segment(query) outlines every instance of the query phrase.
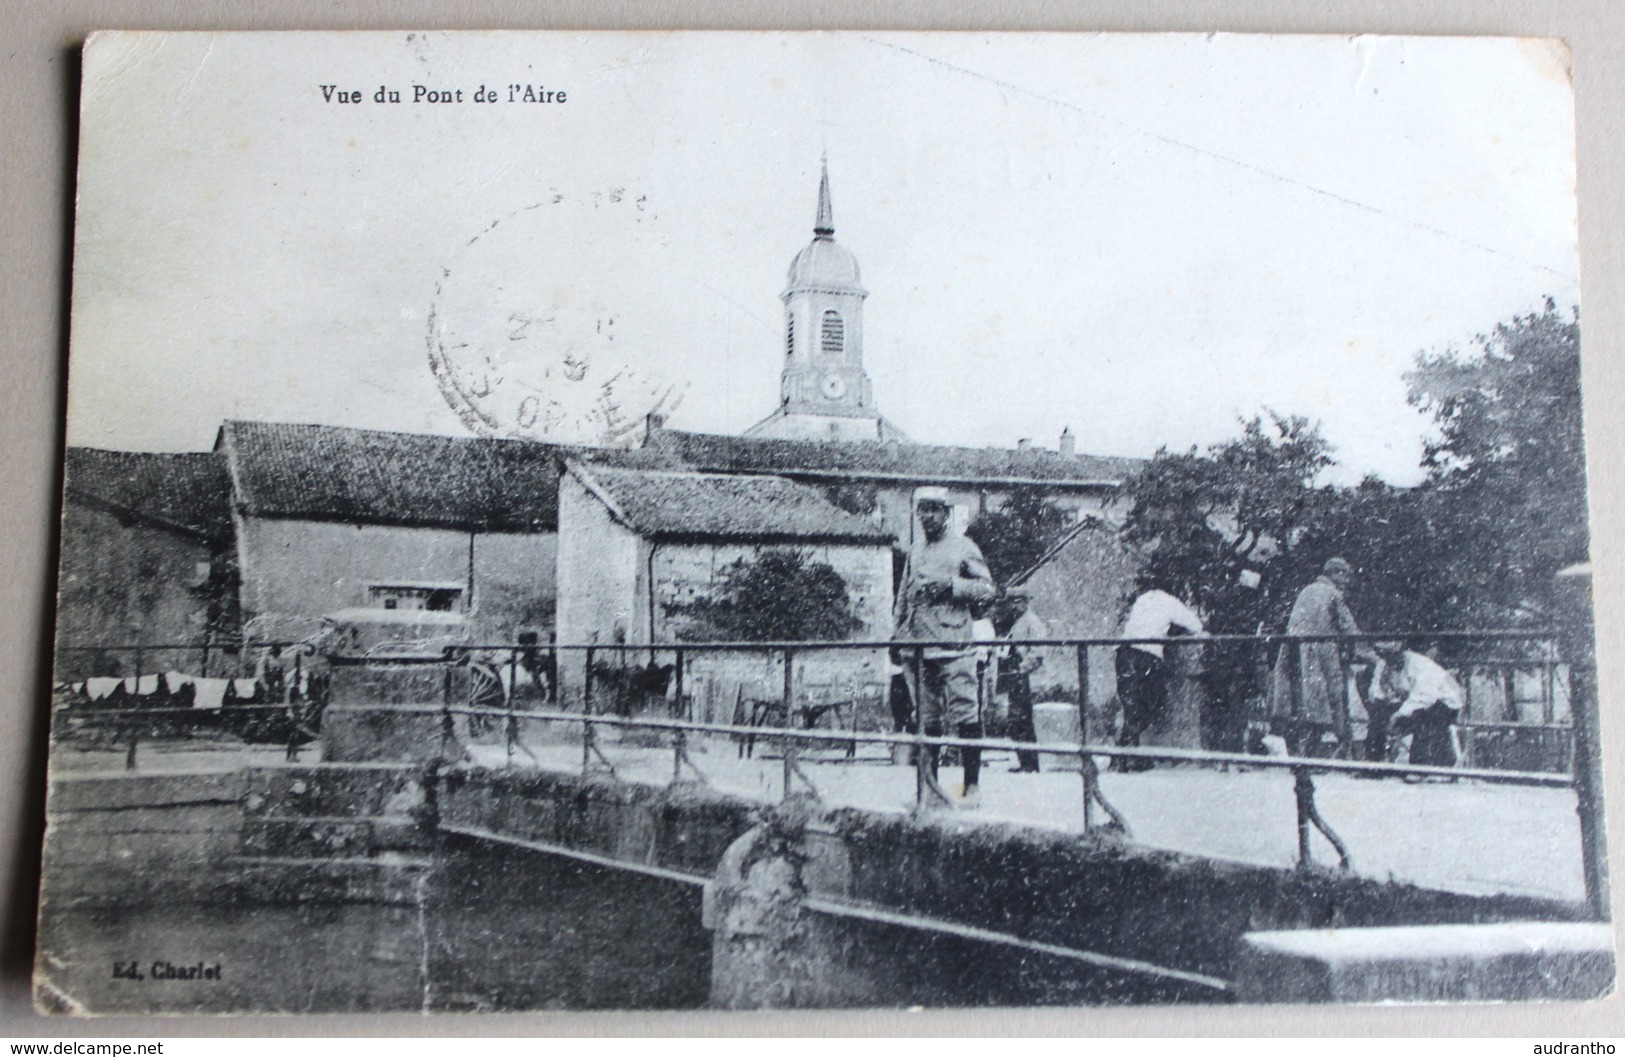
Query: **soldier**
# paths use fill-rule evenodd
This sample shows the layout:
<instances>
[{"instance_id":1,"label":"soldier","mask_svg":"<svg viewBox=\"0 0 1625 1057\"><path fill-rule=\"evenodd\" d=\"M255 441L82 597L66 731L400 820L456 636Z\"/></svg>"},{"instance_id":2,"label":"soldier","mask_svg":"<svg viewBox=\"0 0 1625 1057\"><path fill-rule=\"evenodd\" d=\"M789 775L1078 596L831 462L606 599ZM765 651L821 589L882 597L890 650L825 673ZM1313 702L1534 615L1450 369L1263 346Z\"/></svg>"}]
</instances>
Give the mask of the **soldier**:
<instances>
[{"instance_id":1,"label":"soldier","mask_svg":"<svg viewBox=\"0 0 1625 1057\"><path fill-rule=\"evenodd\" d=\"M897 596L894 614L897 640L914 642L965 643L963 648L945 644L902 653L923 735L940 737L948 723L960 738L981 738L982 730L978 709L976 658L972 647L974 610L993 600L997 593L983 555L972 541L949 530L950 509L945 488L919 488L915 500L923 537L915 543L906 563ZM963 749L964 780L957 803L970 809L978 804L981 749ZM931 778L934 784L940 751L934 746L927 752Z\"/></svg>"}]
</instances>

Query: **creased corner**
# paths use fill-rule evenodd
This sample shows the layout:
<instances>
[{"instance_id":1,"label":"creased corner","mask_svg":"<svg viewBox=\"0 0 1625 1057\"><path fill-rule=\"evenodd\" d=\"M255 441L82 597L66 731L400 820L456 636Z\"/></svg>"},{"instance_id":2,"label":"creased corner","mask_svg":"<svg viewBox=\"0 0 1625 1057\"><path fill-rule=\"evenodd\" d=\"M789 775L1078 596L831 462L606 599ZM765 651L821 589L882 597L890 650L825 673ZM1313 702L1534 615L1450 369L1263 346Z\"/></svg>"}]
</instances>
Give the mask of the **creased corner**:
<instances>
[{"instance_id":1,"label":"creased corner","mask_svg":"<svg viewBox=\"0 0 1625 1057\"><path fill-rule=\"evenodd\" d=\"M52 1016L90 1016L92 1011L72 996L63 990L41 971L37 970L34 977L33 999L36 1011L43 1015Z\"/></svg>"}]
</instances>

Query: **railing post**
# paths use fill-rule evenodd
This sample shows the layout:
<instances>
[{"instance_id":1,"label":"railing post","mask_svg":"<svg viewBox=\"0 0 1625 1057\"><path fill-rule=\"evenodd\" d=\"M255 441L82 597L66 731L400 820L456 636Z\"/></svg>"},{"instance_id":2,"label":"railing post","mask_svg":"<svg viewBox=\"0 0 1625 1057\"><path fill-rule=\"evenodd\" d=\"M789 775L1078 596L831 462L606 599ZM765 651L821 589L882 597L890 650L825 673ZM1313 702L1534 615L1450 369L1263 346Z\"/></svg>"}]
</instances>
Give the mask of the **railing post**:
<instances>
[{"instance_id":1,"label":"railing post","mask_svg":"<svg viewBox=\"0 0 1625 1057\"><path fill-rule=\"evenodd\" d=\"M685 655L683 650L677 649L674 656L674 671L673 675L675 699L672 714L679 718L689 720L693 718L685 707L684 688Z\"/></svg>"},{"instance_id":2,"label":"railing post","mask_svg":"<svg viewBox=\"0 0 1625 1057\"><path fill-rule=\"evenodd\" d=\"M674 663L675 705L671 711L680 719L691 720L692 718L684 707L684 667L685 657L683 649L676 649L674 655ZM673 783L681 781L682 761L686 751L686 730L677 729L674 738Z\"/></svg>"},{"instance_id":3,"label":"railing post","mask_svg":"<svg viewBox=\"0 0 1625 1057\"><path fill-rule=\"evenodd\" d=\"M518 737L518 727L515 709L515 703L518 688L517 679L519 650L516 646L510 653L508 689L505 702L507 712L505 738L508 770L512 769L516 742Z\"/></svg>"},{"instance_id":4,"label":"railing post","mask_svg":"<svg viewBox=\"0 0 1625 1057\"><path fill-rule=\"evenodd\" d=\"M783 706L784 710L783 765L783 776L782 797L787 799L790 795L794 768L794 751L795 742L791 736L793 729L792 717L794 704L794 681L793 668L795 656L793 649L785 648L783 655Z\"/></svg>"},{"instance_id":5,"label":"railing post","mask_svg":"<svg viewBox=\"0 0 1625 1057\"><path fill-rule=\"evenodd\" d=\"M454 718L451 711L452 701L453 666L452 655L449 651L445 653L442 694L442 757L446 756L455 740Z\"/></svg>"},{"instance_id":6,"label":"railing post","mask_svg":"<svg viewBox=\"0 0 1625 1057\"><path fill-rule=\"evenodd\" d=\"M1610 888L1606 856L1599 704L1597 694L1590 566L1582 565L1560 571L1556 581L1564 611L1563 651L1569 664L1570 700L1574 738L1573 777L1581 835L1582 864L1588 905L1596 920L1610 919Z\"/></svg>"},{"instance_id":7,"label":"railing post","mask_svg":"<svg viewBox=\"0 0 1625 1057\"><path fill-rule=\"evenodd\" d=\"M594 664L596 653L596 647L588 646L584 654L584 675L583 698L582 706L584 714L592 714L594 682Z\"/></svg>"},{"instance_id":8,"label":"railing post","mask_svg":"<svg viewBox=\"0 0 1625 1057\"><path fill-rule=\"evenodd\" d=\"M1542 662L1542 721L1544 725L1550 726L1555 724L1555 663L1549 657Z\"/></svg>"},{"instance_id":9,"label":"railing post","mask_svg":"<svg viewBox=\"0 0 1625 1057\"><path fill-rule=\"evenodd\" d=\"M298 742L301 706L304 702L304 693L299 689L302 675L302 649L296 649L294 653L294 668L292 682L285 695L286 705L283 714L288 731L287 744L285 748L285 762L297 762L299 753Z\"/></svg>"},{"instance_id":10,"label":"railing post","mask_svg":"<svg viewBox=\"0 0 1625 1057\"><path fill-rule=\"evenodd\" d=\"M1088 700L1089 663L1086 645L1080 643L1075 646L1075 658L1078 687L1077 695L1079 731L1080 776L1083 786L1083 827L1086 833L1093 827L1093 807L1095 796L1093 781L1098 777L1087 756L1089 740Z\"/></svg>"},{"instance_id":11,"label":"railing post","mask_svg":"<svg viewBox=\"0 0 1625 1057\"><path fill-rule=\"evenodd\" d=\"M134 651L133 659L134 673L131 690L132 696L140 696L140 683L143 664L143 652L141 647L137 646Z\"/></svg>"},{"instance_id":12,"label":"railing post","mask_svg":"<svg viewBox=\"0 0 1625 1057\"><path fill-rule=\"evenodd\" d=\"M137 767L137 748L139 737L139 723L133 722L127 726L128 736L128 744L125 765L125 770L134 771Z\"/></svg>"},{"instance_id":13,"label":"railing post","mask_svg":"<svg viewBox=\"0 0 1625 1057\"><path fill-rule=\"evenodd\" d=\"M923 648L915 646L912 657L913 679L909 689L914 716L913 724L915 737L914 758L916 777L916 808L923 807L927 799L929 780L928 772L929 764L927 748L924 743L923 702L924 693L923 680Z\"/></svg>"},{"instance_id":14,"label":"railing post","mask_svg":"<svg viewBox=\"0 0 1625 1057\"><path fill-rule=\"evenodd\" d=\"M585 669L583 696L582 751L582 774L584 778L589 772L593 738L593 729L589 718L592 714L595 648L589 646L585 651L584 663Z\"/></svg>"},{"instance_id":15,"label":"railing post","mask_svg":"<svg viewBox=\"0 0 1625 1057\"><path fill-rule=\"evenodd\" d=\"M1311 836L1310 828L1313 811L1313 786L1307 769L1303 767L1292 767L1296 807L1298 842L1298 869L1306 869L1312 865Z\"/></svg>"}]
</instances>

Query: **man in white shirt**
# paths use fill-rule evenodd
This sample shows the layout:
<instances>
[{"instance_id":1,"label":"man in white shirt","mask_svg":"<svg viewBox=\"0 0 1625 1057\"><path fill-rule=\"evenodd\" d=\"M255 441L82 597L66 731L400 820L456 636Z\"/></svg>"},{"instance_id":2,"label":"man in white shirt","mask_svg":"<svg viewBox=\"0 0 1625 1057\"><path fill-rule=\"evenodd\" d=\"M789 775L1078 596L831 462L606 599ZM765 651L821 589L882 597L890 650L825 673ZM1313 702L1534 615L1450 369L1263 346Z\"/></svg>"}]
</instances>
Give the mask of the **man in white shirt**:
<instances>
[{"instance_id":1,"label":"man in white shirt","mask_svg":"<svg viewBox=\"0 0 1625 1057\"><path fill-rule=\"evenodd\" d=\"M1460 685L1446 670L1424 654L1404 649L1401 643L1385 642L1373 645L1380 663L1373 677L1369 712L1372 728L1386 727L1399 737L1410 736L1408 763L1449 768L1459 765L1461 753L1454 726L1466 700ZM1387 741L1385 729L1380 740Z\"/></svg>"},{"instance_id":2,"label":"man in white shirt","mask_svg":"<svg viewBox=\"0 0 1625 1057\"><path fill-rule=\"evenodd\" d=\"M1168 688L1168 670L1164 656L1164 644L1155 642L1126 642L1116 649L1116 670L1119 701L1123 709L1118 744L1127 747L1139 747L1143 732L1154 723L1166 707ZM1158 639L1177 634L1200 635L1205 631L1200 617L1183 602L1162 588L1159 582L1147 578L1141 582L1146 589L1135 599L1124 622L1121 635L1123 639ZM1148 761L1114 761L1114 770L1143 770L1151 767Z\"/></svg>"}]
</instances>

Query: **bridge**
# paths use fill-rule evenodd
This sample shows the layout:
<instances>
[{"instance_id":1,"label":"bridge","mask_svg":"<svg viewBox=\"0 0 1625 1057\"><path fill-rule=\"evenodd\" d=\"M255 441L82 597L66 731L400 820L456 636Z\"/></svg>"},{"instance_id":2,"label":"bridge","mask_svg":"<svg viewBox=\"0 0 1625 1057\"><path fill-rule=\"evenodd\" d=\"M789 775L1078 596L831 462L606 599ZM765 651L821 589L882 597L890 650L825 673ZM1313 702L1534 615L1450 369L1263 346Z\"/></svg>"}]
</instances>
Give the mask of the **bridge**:
<instances>
[{"instance_id":1,"label":"bridge","mask_svg":"<svg viewBox=\"0 0 1625 1057\"><path fill-rule=\"evenodd\" d=\"M723 1008L1047 1002L1301 1000L1578 997L1607 989L1614 969L1606 926L1593 925L1597 894L1587 867L1585 821L1573 774L1284 758L1163 748L1123 748L1077 740L1039 742L1045 774L990 774L981 812L939 811L923 769L894 763L928 744L1009 754L1014 742L925 737L870 729L707 723L672 715L473 705L465 664L392 662L335 666L318 744L248 751L163 741L85 746L56 756L47 862L47 911L141 899L140 886L109 879L109 856L147 864L135 873L167 898L288 904L363 902L408 908L434 902L435 876L461 857L499 849L517 878L547 862L651 884L708 947L706 1002ZM1479 845L1427 835L1491 829L1497 838ZM1101 773L1111 759L1156 764L1149 772ZM515 895L501 913L523 917L530 896ZM54 985L65 1002L77 1001L70 981Z\"/></svg>"}]
</instances>

